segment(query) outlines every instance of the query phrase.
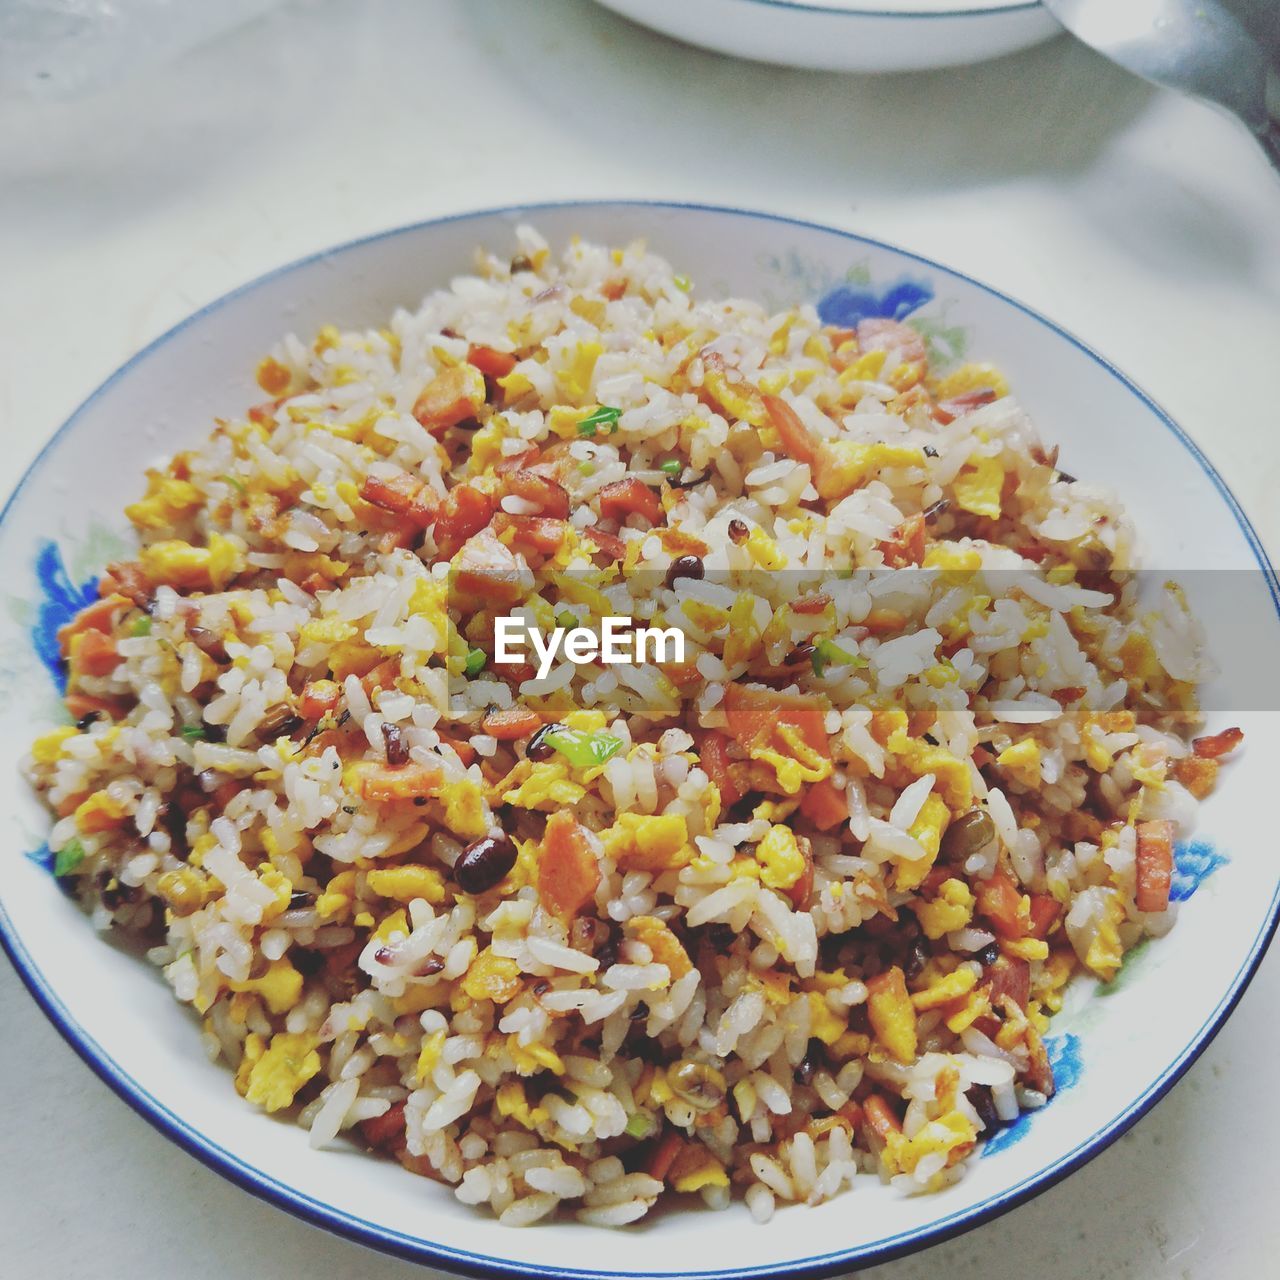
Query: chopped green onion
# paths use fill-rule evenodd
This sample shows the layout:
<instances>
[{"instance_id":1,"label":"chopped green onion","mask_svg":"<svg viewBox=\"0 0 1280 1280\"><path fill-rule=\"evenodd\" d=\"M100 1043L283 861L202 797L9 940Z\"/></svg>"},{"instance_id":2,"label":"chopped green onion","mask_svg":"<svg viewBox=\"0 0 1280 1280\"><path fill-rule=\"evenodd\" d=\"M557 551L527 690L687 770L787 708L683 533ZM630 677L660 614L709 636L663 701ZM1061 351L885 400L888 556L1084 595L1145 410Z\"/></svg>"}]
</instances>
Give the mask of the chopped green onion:
<instances>
[{"instance_id":1,"label":"chopped green onion","mask_svg":"<svg viewBox=\"0 0 1280 1280\"><path fill-rule=\"evenodd\" d=\"M643 1139L649 1136L656 1128L656 1121L650 1113L643 1111L638 1111L629 1117L625 1129L627 1135L636 1139Z\"/></svg>"},{"instance_id":2,"label":"chopped green onion","mask_svg":"<svg viewBox=\"0 0 1280 1280\"><path fill-rule=\"evenodd\" d=\"M678 290L688 293L692 287L692 282L686 275L677 275L673 277L673 283Z\"/></svg>"},{"instance_id":3,"label":"chopped green onion","mask_svg":"<svg viewBox=\"0 0 1280 1280\"><path fill-rule=\"evenodd\" d=\"M205 726L198 724L189 724L183 726L180 731L181 735L186 741L191 742L206 739L206 731Z\"/></svg>"},{"instance_id":4,"label":"chopped green onion","mask_svg":"<svg viewBox=\"0 0 1280 1280\"><path fill-rule=\"evenodd\" d=\"M229 474L222 474L219 478L236 489L239 493L243 494L247 491L244 482Z\"/></svg>"},{"instance_id":5,"label":"chopped green onion","mask_svg":"<svg viewBox=\"0 0 1280 1280\"><path fill-rule=\"evenodd\" d=\"M588 437L596 435L598 429L605 429L607 434L611 434L617 430L617 425L622 412L620 408L601 406L577 423L577 432L579 436Z\"/></svg>"},{"instance_id":6,"label":"chopped green onion","mask_svg":"<svg viewBox=\"0 0 1280 1280\"><path fill-rule=\"evenodd\" d=\"M660 470L672 477L678 477L681 473L683 469L683 465L680 460L673 458L662 461L660 465Z\"/></svg>"},{"instance_id":7,"label":"chopped green onion","mask_svg":"<svg viewBox=\"0 0 1280 1280\"><path fill-rule=\"evenodd\" d=\"M622 749L623 740L605 731L588 732L564 727L547 732L543 740L561 754L575 767L586 768L604 764Z\"/></svg>"},{"instance_id":8,"label":"chopped green onion","mask_svg":"<svg viewBox=\"0 0 1280 1280\"><path fill-rule=\"evenodd\" d=\"M55 876L62 877L69 875L77 870L86 857L86 851L82 843L78 839L73 838L57 852L53 869Z\"/></svg>"},{"instance_id":9,"label":"chopped green onion","mask_svg":"<svg viewBox=\"0 0 1280 1280\"><path fill-rule=\"evenodd\" d=\"M594 472L596 468L594 462L590 460L585 460L579 463L578 468L579 473L585 476L591 476Z\"/></svg>"},{"instance_id":10,"label":"chopped green onion","mask_svg":"<svg viewBox=\"0 0 1280 1280\"><path fill-rule=\"evenodd\" d=\"M811 664L815 675L821 677L828 665L852 665L858 667L867 666L867 660L859 654L850 652L830 639L823 639L818 641L811 656Z\"/></svg>"},{"instance_id":11,"label":"chopped green onion","mask_svg":"<svg viewBox=\"0 0 1280 1280\"><path fill-rule=\"evenodd\" d=\"M487 655L483 649L473 648L468 651L464 664L464 672L467 677L473 677L479 674L484 668L487 662Z\"/></svg>"},{"instance_id":12,"label":"chopped green onion","mask_svg":"<svg viewBox=\"0 0 1280 1280\"><path fill-rule=\"evenodd\" d=\"M555 619L556 625L567 629L577 627L579 624L578 620L574 614L565 609L556 615Z\"/></svg>"},{"instance_id":13,"label":"chopped green onion","mask_svg":"<svg viewBox=\"0 0 1280 1280\"><path fill-rule=\"evenodd\" d=\"M152 626L152 619L148 616L142 616L133 622L130 633L134 637L142 637L151 635Z\"/></svg>"}]
</instances>

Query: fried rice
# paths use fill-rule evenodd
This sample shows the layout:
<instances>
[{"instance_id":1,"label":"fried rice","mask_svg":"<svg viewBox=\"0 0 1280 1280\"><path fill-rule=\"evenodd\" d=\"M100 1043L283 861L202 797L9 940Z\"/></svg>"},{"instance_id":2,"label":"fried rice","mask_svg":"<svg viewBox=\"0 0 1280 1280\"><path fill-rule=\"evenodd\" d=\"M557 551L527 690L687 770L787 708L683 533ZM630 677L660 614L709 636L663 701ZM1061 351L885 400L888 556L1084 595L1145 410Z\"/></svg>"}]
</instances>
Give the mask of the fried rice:
<instances>
[{"instance_id":1,"label":"fried rice","mask_svg":"<svg viewBox=\"0 0 1280 1280\"><path fill-rule=\"evenodd\" d=\"M53 813L56 869L99 926L139 939L251 1105L296 1116L319 1148L345 1134L520 1226L566 1209L592 1225L626 1225L666 1198L722 1208L737 1194L761 1222L782 1202L820 1203L870 1177L918 1193L955 1181L985 1136L1054 1095L1045 1035L1073 978L1113 979L1133 945L1172 926L1173 849L1240 733L1195 738L1199 645L1177 586L1141 600L1133 530L1110 493L1064 473L992 365L945 366L910 324L872 317L838 330L806 306L775 315L744 299L705 299L640 243L616 250L575 240L557 259L534 230L520 227L514 259L479 252L475 271L374 331L286 338L257 369L267 400L155 469L127 514L140 536L137 560L110 566L96 602L62 632L71 724L37 739L26 769ZM623 616L684 631L684 661L625 665L561 662L548 675L494 657L494 618L516 614L545 629Z\"/></svg>"}]
</instances>

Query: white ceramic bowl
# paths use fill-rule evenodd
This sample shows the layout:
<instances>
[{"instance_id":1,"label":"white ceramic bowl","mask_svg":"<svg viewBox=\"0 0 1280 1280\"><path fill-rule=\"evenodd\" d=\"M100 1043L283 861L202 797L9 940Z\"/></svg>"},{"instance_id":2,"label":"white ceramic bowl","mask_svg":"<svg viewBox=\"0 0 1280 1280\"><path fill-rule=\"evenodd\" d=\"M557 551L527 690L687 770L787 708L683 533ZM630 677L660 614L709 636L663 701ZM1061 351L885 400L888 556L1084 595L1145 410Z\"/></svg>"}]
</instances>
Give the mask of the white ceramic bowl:
<instances>
[{"instance_id":1,"label":"white ceramic bowl","mask_svg":"<svg viewBox=\"0 0 1280 1280\"><path fill-rule=\"evenodd\" d=\"M895 72L964 65L1007 54L1051 38L1062 30L1038 0L599 0L604 5L637 22L701 47L759 61L812 69L861 72Z\"/></svg>"},{"instance_id":2,"label":"white ceramic bowl","mask_svg":"<svg viewBox=\"0 0 1280 1280\"><path fill-rule=\"evenodd\" d=\"M216 414L232 415L260 397L252 380L257 357L288 328L308 333L325 321L367 326L468 268L473 245L510 246L513 223L531 220L556 244L574 233L617 242L643 235L709 294L733 291L777 305L821 298L831 319L906 310L940 341L966 340L970 353L997 361L1071 472L1121 488L1160 568L1216 570L1192 577L1208 583L1230 569L1234 603L1252 608L1248 627L1213 633L1219 660L1238 669L1252 653L1280 651L1275 579L1242 512L1190 440L1115 369L1052 323L967 277L898 250L839 231L766 215L690 206L599 203L492 211L407 227L292 264L216 302L148 347L90 397L45 449L0 516L0 555L10 602L0 613L0 806L8 821L0 912L4 943L27 985L74 1048L138 1111L207 1164L279 1206L378 1248L482 1275L792 1275L834 1273L918 1248L1010 1208L1079 1166L1138 1119L1178 1078L1217 1030L1248 982L1276 925L1279 864L1259 848L1259 833L1273 827L1274 761L1280 738L1275 713L1216 714L1211 727L1240 722L1249 734L1246 749L1202 814L1204 843L1180 850L1176 894L1190 897L1171 936L1143 948L1105 997L1079 985L1051 1034L1061 1090L1051 1104L1000 1137L959 1184L938 1195L907 1199L870 1181L826 1206L782 1210L767 1227L753 1226L743 1208L667 1214L633 1229L609 1232L568 1222L514 1232L457 1203L446 1189L351 1149L313 1154L301 1129L260 1114L236 1096L226 1069L206 1061L194 1022L148 965L99 939L40 863L22 855L39 847L46 825L16 768L28 739L58 714L54 686L33 645L33 631L46 636L126 535L120 507L139 492L142 469L161 452L197 443ZM1232 708L1227 692L1210 686L1206 705Z\"/></svg>"}]
</instances>

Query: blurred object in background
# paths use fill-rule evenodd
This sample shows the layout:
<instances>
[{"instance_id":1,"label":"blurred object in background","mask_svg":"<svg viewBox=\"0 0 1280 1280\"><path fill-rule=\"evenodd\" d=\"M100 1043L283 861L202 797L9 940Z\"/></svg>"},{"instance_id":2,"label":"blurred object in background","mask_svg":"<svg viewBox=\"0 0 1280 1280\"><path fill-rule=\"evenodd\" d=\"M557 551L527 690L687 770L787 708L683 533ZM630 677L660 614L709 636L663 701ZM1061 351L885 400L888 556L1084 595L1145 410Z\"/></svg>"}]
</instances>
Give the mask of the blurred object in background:
<instances>
[{"instance_id":1,"label":"blurred object in background","mask_svg":"<svg viewBox=\"0 0 1280 1280\"><path fill-rule=\"evenodd\" d=\"M0 0L0 96L68 97L93 92L165 62L260 15L277 5L280 0L219 0L203 3L193 0Z\"/></svg>"}]
</instances>

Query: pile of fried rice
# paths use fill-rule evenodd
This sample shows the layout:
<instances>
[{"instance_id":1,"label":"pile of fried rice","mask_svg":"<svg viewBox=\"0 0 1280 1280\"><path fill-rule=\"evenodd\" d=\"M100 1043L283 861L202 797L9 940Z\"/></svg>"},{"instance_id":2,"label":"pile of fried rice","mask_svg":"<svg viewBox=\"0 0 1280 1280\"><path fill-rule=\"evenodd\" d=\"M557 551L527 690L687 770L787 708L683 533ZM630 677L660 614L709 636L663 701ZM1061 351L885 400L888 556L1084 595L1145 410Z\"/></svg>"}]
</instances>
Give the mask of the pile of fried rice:
<instances>
[{"instance_id":1,"label":"pile of fried rice","mask_svg":"<svg viewBox=\"0 0 1280 1280\"><path fill-rule=\"evenodd\" d=\"M52 812L56 870L94 919L142 941L251 1105L296 1116L318 1148L344 1133L520 1226L566 1209L592 1225L629 1224L663 1199L722 1208L738 1195L761 1222L782 1202L819 1203L870 1178L915 1193L951 1184L986 1135L1051 1099L1055 1083L1043 1037L1076 974L1110 981L1139 940L1169 930L1174 847L1240 732L1195 737L1201 657L1177 587L1139 603L1132 529L1110 494L1062 472L993 366L933 367L921 333L891 318L825 327L809 305L775 315L748 300L706 300L640 243L620 250L574 241L557 260L533 229L520 228L515 258L478 254L476 271L376 330L287 338L257 369L267 399L148 474L146 494L126 510L141 539L137 560L110 566L96 602L63 631L71 724L40 736L26 767ZM517 614L545 630L618 616L684 630L684 661L642 665L559 664L542 680L528 663L495 661L494 618Z\"/></svg>"}]
</instances>

